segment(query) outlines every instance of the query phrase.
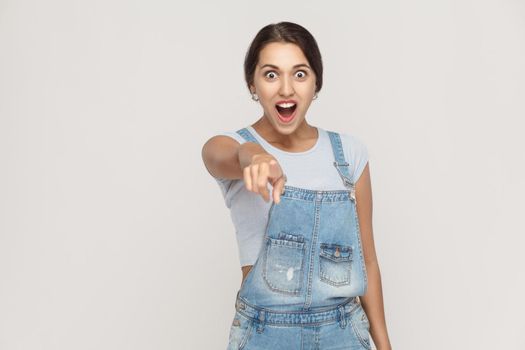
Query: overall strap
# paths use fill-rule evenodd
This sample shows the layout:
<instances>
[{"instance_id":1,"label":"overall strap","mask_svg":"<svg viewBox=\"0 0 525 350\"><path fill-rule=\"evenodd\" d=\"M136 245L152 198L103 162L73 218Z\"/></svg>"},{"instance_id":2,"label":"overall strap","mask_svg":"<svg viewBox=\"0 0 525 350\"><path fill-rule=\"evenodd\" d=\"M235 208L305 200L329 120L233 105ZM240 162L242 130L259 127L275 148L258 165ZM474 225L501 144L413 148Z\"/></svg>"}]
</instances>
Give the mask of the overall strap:
<instances>
[{"instance_id":1,"label":"overall strap","mask_svg":"<svg viewBox=\"0 0 525 350\"><path fill-rule=\"evenodd\" d=\"M259 144L259 143L252 134L247 128L243 128L236 131L236 132L249 142L253 142Z\"/></svg>"},{"instance_id":2,"label":"overall strap","mask_svg":"<svg viewBox=\"0 0 525 350\"><path fill-rule=\"evenodd\" d=\"M349 172L349 164L345 158L341 140L340 135L336 132L331 131L327 131L331 141L332 149L334 156L334 160L333 165L337 170L342 179L344 186L350 189L350 194L352 199L355 200L355 188L354 184L351 179Z\"/></svg>"}]
</instances>

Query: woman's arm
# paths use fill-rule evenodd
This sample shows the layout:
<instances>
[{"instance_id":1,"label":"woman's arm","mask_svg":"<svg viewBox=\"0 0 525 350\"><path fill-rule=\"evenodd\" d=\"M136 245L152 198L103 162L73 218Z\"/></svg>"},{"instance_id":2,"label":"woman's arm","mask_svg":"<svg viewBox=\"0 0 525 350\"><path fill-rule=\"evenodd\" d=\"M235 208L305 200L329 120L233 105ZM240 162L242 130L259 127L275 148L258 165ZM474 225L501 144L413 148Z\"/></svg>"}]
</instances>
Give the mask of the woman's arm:
<instances>
[{"instance_id":1,"label":"woman's arm","mask_svg":"<svg viewBox=\"0 0 525 350\"><path fill-rule=\"evenodd\" d=\"M208 171L213 177L231 179L243 179L243 169L250 164L254 155L267 153L259 144L251 142L246 142L241 145L237 141L230 137L222 135L217 135L210 138L202 147L201 155L205 166Z\"/></svg>"},{"instance_id":2,"label":"woman's arm","mask_svg":"<svg viewBox=\"0 0 525 350\"><path fill-rule=\"evenodd\" d=\"M390 350L391 346L387 330L384 311L381 280L379 265L376 255L373 236L372 219L373 206L369 166L368 162L356 184L356 196L358 217L364 256L366 266L368 281L367 293L359 298L370 322L370 334L378 350Z\"/></svg>"}]
</instances>

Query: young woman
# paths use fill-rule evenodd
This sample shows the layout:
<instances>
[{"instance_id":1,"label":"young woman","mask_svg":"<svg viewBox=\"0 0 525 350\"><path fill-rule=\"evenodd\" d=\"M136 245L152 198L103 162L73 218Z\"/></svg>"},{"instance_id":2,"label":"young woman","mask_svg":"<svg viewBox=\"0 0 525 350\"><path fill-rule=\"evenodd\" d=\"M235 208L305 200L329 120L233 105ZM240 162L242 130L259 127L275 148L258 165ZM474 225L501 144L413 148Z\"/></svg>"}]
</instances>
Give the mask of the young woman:
<instances>
[{"instance_id":1,"label":"young woman","mask_svg":"<svg viewBox=\"0 0 525 350\"><path fill-rule=\"evenodd\" d=\"M391 349L385 321L380 273L375 251L372 230L372 194L366 146L355 136L326 130L306 123L306 112L322 87L322 64L321 55L314 37L302 26L287 21L266 26L259 31L246 54L244 67L247 86L253 97L262 107L263 115L251 125L233 132L225 132L209 139L202 148L202 157L208 172L218 181L235 225L243 276L235 303L236 310L230 330L228 349L371 349L370 335L378 350Z\"/></svg>"}]
</instances>

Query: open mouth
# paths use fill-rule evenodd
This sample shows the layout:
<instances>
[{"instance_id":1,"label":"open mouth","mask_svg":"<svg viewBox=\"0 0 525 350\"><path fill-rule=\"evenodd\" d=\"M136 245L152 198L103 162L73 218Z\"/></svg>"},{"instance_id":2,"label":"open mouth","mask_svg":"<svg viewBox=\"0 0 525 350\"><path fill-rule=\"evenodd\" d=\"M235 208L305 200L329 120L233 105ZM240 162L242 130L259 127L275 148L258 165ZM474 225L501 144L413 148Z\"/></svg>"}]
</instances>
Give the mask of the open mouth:
<instances>
[{"instance_id":1,"label":"open mouth","mask_svg":"<svg viewBox=\"0 0 525 350\"><path fill-rule=\"evenodd\" d=\"M295 113L297 105L296 103L281 103L276 105L276 109L278 113L279 118L282 122L287 123L291 121L295 116Z\"/></svg>"}]
</instances>

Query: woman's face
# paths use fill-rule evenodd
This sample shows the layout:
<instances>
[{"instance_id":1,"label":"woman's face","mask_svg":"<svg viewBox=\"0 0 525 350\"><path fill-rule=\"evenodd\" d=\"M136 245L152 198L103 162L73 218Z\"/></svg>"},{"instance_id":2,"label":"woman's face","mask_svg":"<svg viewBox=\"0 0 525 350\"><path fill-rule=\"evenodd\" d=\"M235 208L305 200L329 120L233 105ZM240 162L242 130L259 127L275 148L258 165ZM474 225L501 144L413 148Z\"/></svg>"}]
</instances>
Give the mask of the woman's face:
<instances>
[{"instance_id":1,"label":"woman's face","mask_svg":"<svg viewBox=\"0 0 525 350\"><path fill-rule=\"evenodd\" d=\"M259 60L256 66L251 91L256 93L259 97L259 102L263 107L264 115L277 131L284 134L290 134L305 120L305 116L315 93L316 83L316 77L301 49L297 45L290 43L273 42L265 46L259 53Z\"/></svg>"}]
</instances>

